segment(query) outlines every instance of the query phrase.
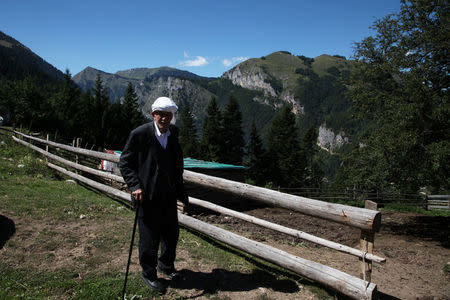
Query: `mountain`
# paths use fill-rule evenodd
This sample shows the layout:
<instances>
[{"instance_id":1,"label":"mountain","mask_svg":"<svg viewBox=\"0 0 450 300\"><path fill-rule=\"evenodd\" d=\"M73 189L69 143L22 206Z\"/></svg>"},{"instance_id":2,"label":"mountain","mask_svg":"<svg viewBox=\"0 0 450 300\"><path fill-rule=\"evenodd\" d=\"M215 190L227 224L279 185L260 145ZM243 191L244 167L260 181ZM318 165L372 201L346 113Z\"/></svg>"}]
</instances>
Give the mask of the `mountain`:
<instances>
[{"instance_id":1,"label":"mountain","mask_svg":"<svg viewBox=\"0 0 450 300\"><path fill-rule=\"evenodd\" d=\"M232 94L237 99L243 115L243 129L247 133L250 123L254 120L259 130L265 134L276 111L286 102L292 104L294 113L298 116L301 132L306 131L311 125L319 129L319 143L321 147L330 151L335 151L347 143L355 125L350 122L349 111L351 104L344 95L345 87L340 81L347 76L353 63L340 56L321 55L315 58L294 55L285 51L279 51L260 58L253 58L243 62L226 72L219 78L202 77L189 72L167 67L155 68L137 68L119 71L113 74L89 67L74 76L73 80L84 90L92 89L99 73L112 101L116 101L123 97L128 82L132 83L139 98L142 111L148 115L152 101L162 95L172 97L182 110L184 104L189 103L193 112L197 127L200 131L210 97L215 97L222 108Z\"/></svg>"},{"instance_id":2,"label":"mountain","mask_svg":"<svg viewBox=\"0 0 450 300\"><path fill-rule=\"evenodd\" d=\"M9 79L18 79L20 80L29 75L37 77L44 81L48 80L52 81L57 80L62 80L64 75L61 71L57 69L34 53L28 48L13 38L0 31L0 76Z\"/></svg>"},{"instance_id":3,"label":"mountain","mask_svg":"<svg viewBox=\"0 0 450 300\"><path fill-rule=\"evenodd\" d=\"M84 90L88 90L94 87L97 74L99 74L112 101L120 101L129 82L131 82L140 101L140 106L144 114L149 116L151 105L156 98L162 95L173 98L181 110L188 102L192 110L197 129L201 131L203 119L206 113L206 109L212 97L216 98L220 107L224 107L231 94L235 97L240 105L243 116L243 127L245 133L255 117L255 112L258 117L256 122L260 129L270 121L275 111L272 107L252 101L261 93L257 91L252 91L232 84L230 80L219 78L212 78L202 77L189 72L167 67L155 68L138 68L119 71L114 74L88 67L73 77L73 81Z\"/></svg>"},{"instance_id":4,"label":"mountain","mask_svg":"<svg viewBox=\"0 0 450 300\"><path fill-rule=\"evenodd\" d=\"M348 76L353 63L340 56L321 55L315 58L308 58L304 56L296 56L286 51L279 51L263 57L250 59L238 65L223 74L221 78L227 78L237 85L249 89L262 92L264 96L254 98L253 100L277 108L287 102L292 104L294 113L298 116L300 129L302 133L311 126L319 128L319 137L318 142L321 147L330 151L337 150L349 141L348 135L353 132L356 125L352 123L349 111L352 103L345 97L345 87L340 81Z\"/></svg>"}]
</instances>

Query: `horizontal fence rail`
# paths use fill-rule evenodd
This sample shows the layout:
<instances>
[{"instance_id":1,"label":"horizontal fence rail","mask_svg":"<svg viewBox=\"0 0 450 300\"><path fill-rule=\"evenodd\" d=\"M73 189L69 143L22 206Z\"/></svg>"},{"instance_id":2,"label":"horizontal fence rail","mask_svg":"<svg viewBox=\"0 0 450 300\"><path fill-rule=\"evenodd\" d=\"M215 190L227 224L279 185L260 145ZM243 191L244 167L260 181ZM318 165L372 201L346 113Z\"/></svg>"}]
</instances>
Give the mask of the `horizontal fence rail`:
<instances>
[{"instance_id":1,"label":"horizontal fence rail","mask_svg":"<svg viewBox=\"0 0 450 300\"><path fill-rule=\"evenodd\" d=\"M237 182L221 178L214 177L185 170L184 175L184 179L189 182L197 184L217 190L223 191L278 207L289 209L309 215L341 223L372 232L378 231L381 224L381 213L377 211L367 209L332 203L302 197L283 193L251 185Z\"/></svg>"},{"instance_id":2,"label":"horizontal fence rail","mask_svg":"<svg viewBox=\"0 0 450 300\"><path fill-rule=\"evenodd\" d=\"M212 237L231 246L261 258L313 280L355 299L371 299L377 289L375 284L370 282L370 277L361 279L324 265L300 258L286 252L249 239L179 213L180 224ZM344 205L329 203L282 193L192 172L185 170L184 180L200 185L224 191L273 205L288 208L311 215L361 228L363 233L371 235L379 228L381 220L381 214L373 210L349 207ZM275 224L198 199L189 197L190 203L236 217L240 218L249 222L286 233L333 249L359 257L365 264L373 262L383 263L385 259L376 255L366 249L360 250L336 243L296 230ZM69 161L13 136L14 141L31 148L50 159L75 169L108 179L123 183L123 179L119 176L87 167L80 164ZM52 163L48 162L49 167L58 171L85 184L123 200L130 201L130 194L101 183L65 169ZM53 142L16 132L21 136L37 142L80 154L107 160L118 163L119 159L117 156L90 150L82 149ZM340 208L339 217L344 220L337 220L334 216ZM320 212L313 212L316 208ZM327 214L326 209L332 212ZM288 200L283 200L284 196Z\"/></svg>"},{"instance_id":3,"label":"horizontal fence rail","mask_svg":"<svg viewBox=\"0 0 450 300\"><path fill-rule=\"evenodd\" d=\"M379 263L383 263L387 259L366 252L337 243L297 230L296 230L270 222L242 213L205 201L193 198L190 198L190 203L227 215L244 220L251 223L255 224L286 234L321 245L344 253L349 254L372 261Z\"/></svg>"},{"instance_id":4,"label":"horizontal fence rail","mask_svg":"<svg viewBox=\"0 0 450 300\"><path fill-rule=\"evenodd\" d=\"M450 195L427 195L426 200L426 204L427 210L450 210Z\"/></svg>"}]
</instances>

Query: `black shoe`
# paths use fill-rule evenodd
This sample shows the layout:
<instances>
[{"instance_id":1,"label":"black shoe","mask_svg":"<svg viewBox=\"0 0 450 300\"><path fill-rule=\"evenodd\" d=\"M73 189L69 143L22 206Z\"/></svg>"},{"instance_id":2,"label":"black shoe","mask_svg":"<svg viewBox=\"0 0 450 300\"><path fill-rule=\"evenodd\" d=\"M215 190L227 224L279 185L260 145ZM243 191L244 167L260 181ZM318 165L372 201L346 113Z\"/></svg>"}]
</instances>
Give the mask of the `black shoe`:
<instances>
[{"instance_id":1,"label":"black shoe","mask_svg":"<svg viewBox=\"0 0 450 300\"><path fill-rule=\"evenodd\" d=\"M181 279L181 274L176 269L168 270L163 269L158 266L157 269L160 272L164 274L169 277L170 280L176 281Z\"/></svg>"},{"instance_id":2,"label":"black shoe","mask_svg":"<svg viewBox=\"0 0 450 300\"><path fill-rule=\"evenodd\" d=\"M158 278L153 279L153 278L151 279L142 275L141 276L141 277L144 283L147 285L152 289L161 293L162 292L164 292L166 288L162 282L158 280Z\"/></svg>"}]
</instances>

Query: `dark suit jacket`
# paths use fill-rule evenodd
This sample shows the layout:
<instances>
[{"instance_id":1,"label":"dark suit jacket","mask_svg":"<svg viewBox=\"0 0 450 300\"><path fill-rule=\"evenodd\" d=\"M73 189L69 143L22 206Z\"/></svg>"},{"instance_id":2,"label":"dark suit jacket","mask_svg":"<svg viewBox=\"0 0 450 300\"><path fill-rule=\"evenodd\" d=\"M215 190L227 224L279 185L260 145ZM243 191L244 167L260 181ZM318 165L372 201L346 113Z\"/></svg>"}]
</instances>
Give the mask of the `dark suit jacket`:
<instances>
[{"instance_id":1,"label":"dark suit jacket","mask_svg":"<svg viewBox=\"0 0 450 300\"><path fill-rule=\"evenodd\" d=\"M155 186L158 173L158 167L156 154L157 152L157 147L160 147L159 143L155 136L154 122L149 122L134 129L131 133L121 155L119 165L121 173L130 190L134 191L140 188L143 192L144 201L151 201L155 190ZM182 201L186 199L183 182L183 160L182 151L178 139L179 130L175 125L170 125L169 129L171 133L168 138L167 149L171 147L173 155L171 158L175 164L176 173L173 179L175 184L176 197Z\"/></svg>"}]
</instances>

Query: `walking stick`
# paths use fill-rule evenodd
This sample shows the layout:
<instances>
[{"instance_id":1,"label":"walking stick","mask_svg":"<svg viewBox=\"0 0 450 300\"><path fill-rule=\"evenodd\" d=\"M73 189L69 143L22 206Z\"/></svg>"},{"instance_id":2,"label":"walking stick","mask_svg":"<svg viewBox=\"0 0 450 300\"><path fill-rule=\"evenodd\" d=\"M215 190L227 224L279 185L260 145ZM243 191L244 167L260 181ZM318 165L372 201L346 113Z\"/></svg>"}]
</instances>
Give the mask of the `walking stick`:
<instances>
[{"instance_id":1,"label":"walking stick","mask_svg":"<svg viewBox=\"0 0 450 300\"><path fill-rule=\"evenodd\" d=\"M133 195L132 198L132 202L135 203L135 208L136 210L134 222L132 235L129 252L128 260L126 270L125 278L122 295L122 300L125 300L125 296L126 290L127 281L129 270L130 263L131 261L132 251L134 243L134 239L136 230L137 221L138 217L139 206L137 202L138 201L133 201Z\"/></svg>"}]
</instances>

